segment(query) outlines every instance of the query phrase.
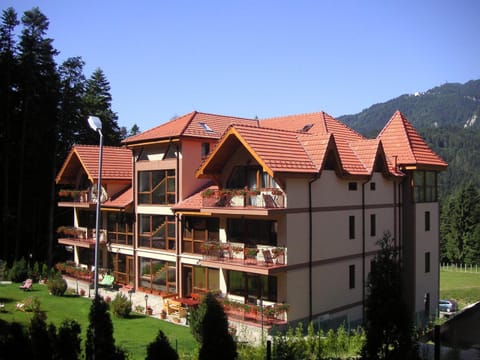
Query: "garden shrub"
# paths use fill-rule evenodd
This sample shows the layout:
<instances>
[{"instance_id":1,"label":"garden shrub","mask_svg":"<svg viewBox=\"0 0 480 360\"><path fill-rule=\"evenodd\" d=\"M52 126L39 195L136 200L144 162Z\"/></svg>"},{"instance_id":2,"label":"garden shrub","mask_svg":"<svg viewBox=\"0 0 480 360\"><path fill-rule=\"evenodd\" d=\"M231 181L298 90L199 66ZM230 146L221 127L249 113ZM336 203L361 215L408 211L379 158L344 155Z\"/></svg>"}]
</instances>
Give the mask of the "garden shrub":
<instances>
[{"instance_id":1,"label":"garden shrub","mask_svg":"<svg viewBox=\"0 0 480 360\"><path fill-rule=\"evenodd\" d=\"M21 260L15 260L12 265L12 266L8 272L8 279L13 282L21 282L27 279L29 271L27 261L23 258L19 259Z\"/></svg>"},{"instance_id":2,"label":"garden shrub","mask_svg":"<svg viewBox=\"0 0 480 360\"><path fill-rule=\"evenodd\" d=\"M118 292L114 299L110 302L110 307L112 312L116 317L127 318L130 314L132 306L132 305L131 301L127 299L126 295L119 293Z\"/></svg>"},{"instance_id":3,"label":"garden shrub","mask_svg":"<svg viewBox=\"0 0 480 360\"><path fill-rule=\"evenodd\" d=\"M56 276L55 278L49 280L47 284L49 290L52 295L57 296L63 296L67 289L67 284L66 280L61 277Z\"/></svg>"}]
</instances>

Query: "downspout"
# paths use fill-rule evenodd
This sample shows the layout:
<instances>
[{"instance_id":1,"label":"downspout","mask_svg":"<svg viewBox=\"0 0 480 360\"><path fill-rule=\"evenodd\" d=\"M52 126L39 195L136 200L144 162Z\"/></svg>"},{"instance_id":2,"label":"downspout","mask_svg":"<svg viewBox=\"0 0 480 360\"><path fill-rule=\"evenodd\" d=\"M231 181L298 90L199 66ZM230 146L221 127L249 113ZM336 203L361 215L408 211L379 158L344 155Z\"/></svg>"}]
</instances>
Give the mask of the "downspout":
<instances>
[{"instance_id":1,"label":"downspout","mask_svg":"<svg viewBox=\"0 0 480 360\"><path fill-rule=\"evenodd\" d=\"M308 264L309 272L309 322L313 321L313 268L312 270L313 264L313 230L312 207L312 183L319 179L319 172L309 181L309 190L308 188L309 194L309 252L309 266Z\"/></svg>"},{"instance_id":2,"label":"downspout","mask_svg":"<svg viewBox=\"0 0 480 360\"><path fill-rule=\"evenodd\" d=\"M362 320L365 321L365 304L366 294L365 290L366 282L366 250L365 219L365 214L366 210L365 201L365 185L371 180L367 180L367 181L362 183L362 240Z\"/></svg>"},{"instance_id":3,"label":"downspout","mask_svg":"<svg viewBox=\"0 0 480 360\"><path fill-rule=\"evenodd\" d=\"M143 150L143 146L137 156L135 156L135 150L133 150L132 163L133 161L133 170L132 168L133 174L132 186L133 200L133 231L134 236L133 243L133 264L134 268L133 275L134 273L133 285L133 289L137 289L138 285L137 281L138 277L137 270L137 243L138 235L137 222L138 224L137 218L136 207L137 203L136 184L137 180L136 167L136 163L140 158L142 154L144 149Z\"/></svg>"},{"instance_id":4,"label":"downspout","mask_svg":"<svg viewBox=\"0 0 480 360\"><path fill-rule=\"evenodd\" d=\"M176 244L176 273L177 293L180 293L180 283L182 286L182 292L184 285L180 278L181 271L180 266L180 258L181 236L182 238L181 229L180 217L177 213L175 217L176 219L176 240L175 238ZM176 147L176 169L175 173L176 177L175 182L176 182L175 201L176 205L179 201L180 178L179 174L180 170L180 148L177 142Z\"/></svg>"}]
</instances>

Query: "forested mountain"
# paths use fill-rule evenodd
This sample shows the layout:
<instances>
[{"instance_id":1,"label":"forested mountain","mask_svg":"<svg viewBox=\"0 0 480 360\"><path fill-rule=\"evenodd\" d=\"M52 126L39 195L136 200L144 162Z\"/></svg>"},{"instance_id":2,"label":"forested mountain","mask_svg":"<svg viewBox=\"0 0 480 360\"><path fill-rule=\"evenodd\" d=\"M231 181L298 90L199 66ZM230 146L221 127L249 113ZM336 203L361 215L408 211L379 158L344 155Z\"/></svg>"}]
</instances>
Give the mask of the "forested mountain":
<instances>
[{"instance_id":1,"label":"forested mountain","mask_svg":"<svg viewBox=\"0 0 480 360\"><path fill-rule=\"evenodd\" d=\"M464 84L448 83L434 88L423 93L409 94L403 95L383 103L376 104L355 115L346 115L338 118L356 130L368 137L375 137L384 126L396 110L400 110L420 133L437 154L449 163L449 169L440 177L442 196L446 196L452 193L463 183L471 181L476 187L480 187L480 124L480 80L473 80Z\"/></svg>"},{"instance_id":2,"label":"forested mountain","mask_svg":"<svg viewBox=\"0 0 480 360\"><path fill-rule=\"evenodd\" d=\"M343 115L339 119L366 136L378 133L396 110L400 110L412 123L416 129L429 129L445 127L479 127L476 121L480 114L480 80L473 80L464 84L454 83L447 83L429 90L423 93L406 94L383 103L376 104L355 115Z\"/></svg>"}]
</instances>

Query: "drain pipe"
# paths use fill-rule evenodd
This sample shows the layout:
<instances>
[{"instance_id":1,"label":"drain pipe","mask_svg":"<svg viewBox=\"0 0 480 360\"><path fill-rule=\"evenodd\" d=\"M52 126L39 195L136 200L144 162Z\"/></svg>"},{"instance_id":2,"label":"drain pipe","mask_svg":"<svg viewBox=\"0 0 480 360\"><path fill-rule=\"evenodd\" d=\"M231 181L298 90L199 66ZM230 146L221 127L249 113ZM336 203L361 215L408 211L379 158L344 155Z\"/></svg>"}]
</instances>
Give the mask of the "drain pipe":
<instances>
[{"instance_id":1,"label":"drain pipe","mask_svg":"<svg viewBox=\"0 0 480 360\"><path fill-rule=\"evenodd\" d=\"M362 183L362 320L365 321L365 305L366 293L365 289L366 285L366 243L365 226L365 213L366 209L365 200L365 186L370 180L370 179Z\"/></svg>"},{"instance_id":2,"label":"drain pipe","mask_svg":"<svg viewBox=\"0 0 480 360\"><path fill-rule=\"evenodd\" d=\"M309 253L309 266L308 264L309 272L309 322L313 321L313 268L312 270L313 264L313 230L312 207L312 183L319 179L319 172L309 182L309 189L308 187L309 195Z\"/></svg>"}]
</instances>

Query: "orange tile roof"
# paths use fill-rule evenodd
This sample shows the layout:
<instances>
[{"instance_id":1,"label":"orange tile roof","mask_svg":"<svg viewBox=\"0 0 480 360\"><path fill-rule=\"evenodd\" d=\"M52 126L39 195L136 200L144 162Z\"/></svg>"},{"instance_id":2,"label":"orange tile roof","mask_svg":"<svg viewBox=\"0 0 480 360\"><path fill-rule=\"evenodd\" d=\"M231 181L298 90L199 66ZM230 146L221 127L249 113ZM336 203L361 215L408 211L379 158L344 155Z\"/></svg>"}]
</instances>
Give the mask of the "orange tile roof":
<instances>
[{"instance_id":1,"label":"orange tile roof","mask_svg":"<svg viewBox=\"0 0 480 360\"><path fill-rule=\"evenodd\" d=\"M122 209L126 208L130 205L133 204L133 191L132 187L129 187L129 188L117 196L113 199L110 199L106 201L101 204L102 208L117 208Z\"/></svg>"},{"instance_id":2,"label":"orange tile roof","mask_svg":"<svg viewBox=\"0 0 480 360\"><path fill-rule=\"evenodd\" d=\"M427 144L406 118L400 111L396 111L384 128L376 138L381 140L386 153L390 161L395 162L394 158L399 166L428 167L438 168L440 170L444 170L448 165L445 161L440 158Z\"/></svg>"},{"instance_id":3,"label":"orange tile roof","mask_svg":"<svg viewBox=\"0 0 480 360\"><path fill-rule=\"evenodd\" d=\"M89 179L93 184L98 178L99 147L92 145L74 145L70 151L56 178L56 183L69 183L66 179L76 175L79 165L83 167ZM133 173L132 168L132 154L129 149L122 147L117 147L103 146L102 176L102 180L132 180Z\"/></svg>"},{"instance_id":4,"label":"orange tile roof","mask_svg":"<svg viewBox=\"0 0 480 360\"><path fill-rule=\"evenodd\" d=\"M174 137L179 137L184 136L206 138L218 139L231 124L246 124L254 126L258 126L258 120L249 119L220 115L203 113L194 111L139 134L126 139L122 142L128 145L144 142L147 142ZM203 128L202 123L208 127Z\"/></svg>"}]
</instances>

